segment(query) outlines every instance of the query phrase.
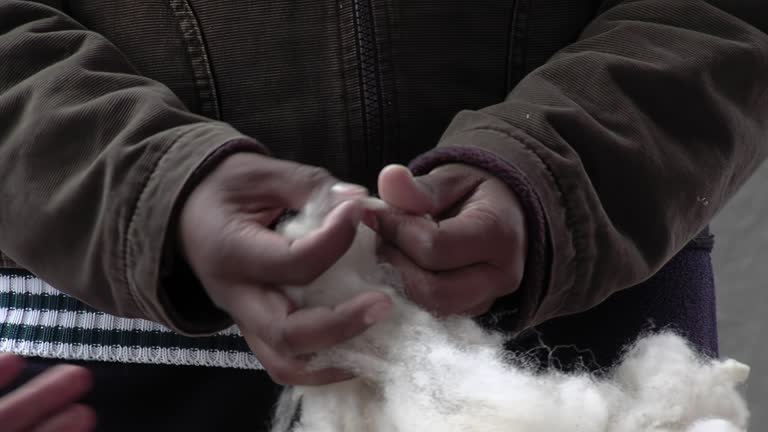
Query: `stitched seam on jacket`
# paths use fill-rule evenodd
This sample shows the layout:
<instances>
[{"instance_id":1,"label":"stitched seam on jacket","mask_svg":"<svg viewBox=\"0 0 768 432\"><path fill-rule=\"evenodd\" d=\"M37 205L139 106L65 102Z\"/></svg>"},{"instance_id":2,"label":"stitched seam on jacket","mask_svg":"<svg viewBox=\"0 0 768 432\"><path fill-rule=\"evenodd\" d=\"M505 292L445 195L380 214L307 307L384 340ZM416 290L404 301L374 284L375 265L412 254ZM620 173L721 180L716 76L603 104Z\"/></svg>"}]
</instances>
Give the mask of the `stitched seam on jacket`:
<instances>
[{"instance_id":1,"label":"stitched seam on jacket","mask_svg":"<svg viewBox=\"0 0 768 432\"><path fill-rule=\"evenodd\" d=\"M546 162L544 158L536 152L533 140L521 131L517 130L513 132L500 128L484 127L482 128L471 129L465 132L474 132L472 131L497 133L502 135L507 138L515 140L522 144L522 148L532 154L544 167L547 173L557 188L557 192L561 195L565 217L566 227L571 233L570 237L573 248L573 257L563 265L578 268L582 260L580 253L582 246L579 239L585 237L578 228L579 224L574 222L575 218L572 215L572 208L566 194L563 191L563 187L551 168ZM572 291L574 286L579 284L574 276L574 284L566 289L558 291L565 293ZM565 295L560 295L561 300L558 305L558 310L562 309L562 304L565 303Z\"/></svg>"},{"instance_id":2,"label":"stitched seam on jacket","mask_svg":"<svg viewBox=\"0 0 768 432\"><path fill-rule=\"evenodd\" d=\"M517 0L515 3L508 35L509 41L509 45L507 51L506 92L505 97L512 91L517 84L525 76L527 48L526 47L528 31L528 21L531 7L530 0Z\"/></svg>"},{"instance_id":3,"label":"stitched seam on jacket","mask_svg":"<svg viewBox=\"0 0 768 432\"><path fill-rule=\"evenodd\" d=\"M142 205L148 185L152 182L159 173L159 169L169 152L186 136L192 132L205 126L197 124L187 129L178 130L173 138L170 145L161 153L152 167L151 173L142 184L138 195L132 206L131 216L125 231L121 235L123 243L121 248L123 252L122 261L123 268L122 273L128 288L128 293L134 304L145 316L153 315L149 311L144 308L144 305L137 293L136 285L130 274L129 267L129 255L131 246L131 242L128 237L132 231L139 212L142 208Z\"/></svg>"},{"instance_id":4,"label":"stitched seam on jacket","mask_svg":"<svg viewBox=\"0 0 768 432\"><path fill-rule=\"evenodd\" d=\"M177 20L178 25L181 32L182 40L186 48L194 78L194 84L200 103L200 113L205 116L217 119L221 119L220 106L216 86L204 38L199 23L191 6L187 0L169 0L170 7Z\"/></svg>"}]
</instances>

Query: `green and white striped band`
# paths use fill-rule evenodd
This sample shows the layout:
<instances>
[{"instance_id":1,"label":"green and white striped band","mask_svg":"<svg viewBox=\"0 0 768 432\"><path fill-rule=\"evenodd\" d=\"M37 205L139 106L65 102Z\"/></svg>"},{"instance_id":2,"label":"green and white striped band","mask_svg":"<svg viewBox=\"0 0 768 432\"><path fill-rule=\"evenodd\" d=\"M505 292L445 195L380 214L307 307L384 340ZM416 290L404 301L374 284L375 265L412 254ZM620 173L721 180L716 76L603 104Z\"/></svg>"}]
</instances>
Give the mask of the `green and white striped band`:
<instances>
[{"instance_id":1,"label":"green and white striped band","mask_svg":"<svg viewBox=\"0 0 768 432\"><path fill-rule=\"evenodd\" d=\"M23 272L0 271L0 352L11 352L26 356L34 356L72 360L94 360L129 363L167 364L252 369L261 369L259 362L252 354L235 326L214 335L194 338L182 336L161 325L146 320L121 318L97 311L74 298L61 293L40 279Z\"/></svg>"}]
</instances>

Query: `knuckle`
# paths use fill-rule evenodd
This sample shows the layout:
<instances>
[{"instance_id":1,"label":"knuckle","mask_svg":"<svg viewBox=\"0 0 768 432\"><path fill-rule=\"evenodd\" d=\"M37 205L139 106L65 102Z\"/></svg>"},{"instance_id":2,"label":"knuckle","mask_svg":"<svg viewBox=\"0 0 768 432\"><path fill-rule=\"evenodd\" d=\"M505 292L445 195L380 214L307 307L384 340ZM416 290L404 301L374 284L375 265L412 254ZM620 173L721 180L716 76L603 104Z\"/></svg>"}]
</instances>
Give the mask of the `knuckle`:
<instances>
[{"instance_id":1,"label":"knuckle","mask_svg":"<svg viewBox=\"0 0 768 432\"><path fill-rule=\"evenodd\" d=\"M275 382L281 385L292 385L298 383L300 374L299 372L292 368L278 365L276 365L266 369L271 379Z\"/></svg>"},{"instance_id":2,"label":"knuckle","mask_svg":"<svg viewBox=\"0 0 768 432\"><path fill-rule=\"evenodd\" d=\"M282 355L291 356L295 355L300 352L306 350L308 346L307 334L306 330L296 330L292 327L283 330L280 334L275 350Z\"/></svg>"},{"instance_id":3,"label":"knuckle","mask_svg":"<svg viewBox=\"0 0 768 432\"><path fill-rule=\"evenodd\" d=\"M302 374L301 368L284 356L271 354L263 358L257 357L261 362L265 370L273 381L282 385L291 385L296 384L300 381Z\"/></svg>"},{"instance_id":4,"label":"knuckle","mask_svg":"<svg viewBox=\"0 0 768 432\"><path fill-rule=\"evenodd\" d=\"M337 325L331 330L332 332L329 342L335 345L343 343L361 334L368 327L364 325L362 320L356 320L351 320L345 321L345 325Z\"/></svg>"},{"instance_id":5,"label":"knuckle","mask_svg":"<svg viewBox=\"0 0 768 432\"><path fill-rule=\"evenodd\" d=\"M428 309L432 309L441 308L442 304L446 301L446 297L440 294L440 289L435 284L436 282L431 278L425 275L411 276L406 283L406 293L411 300L420 305Z\"/></svg>"},{"instance_id":6,"label":"knuckle","mask_svg":"<svg viewBox=\"0 0 768 432\"><path fill-rule=\"evenodd\" d=\"M270 324L260 332L260 338L262 343L268 347L273 352L279 355L287 355L290 351L290 347L286 338L286 330L284 325L277 323Z\"/></svg>"},{"instance_id":7,"label":"knuckle","mask_svg":"<svg viewBox=\"0 0 768 432\"><path fill-rule=\"evenodd\" d=\"M430 252L435 250L437 241L438 241L437 236L430 232L420 231L415 231L418 233L416 238L418 247L418 249L426 253Z\"/></svg>"},{"instance_id":8,"label":"knuckle","mask_svg":"<svg viewBox=\"0 0 768 432\"><path fill-rule=\"evenodd\" d=\"M500 235L504 235L506 237L511 231L505 228L509 226L509 224L504 222L498 213L492 209L487 207L478 207L474 215L475 221L480 228L479 231L489 236L489 239L494 238L498 241Z\"/></svg>"},{"instance_id":9,"label":"knuckle","mask_svg":"<svg viewBox=\"0 0 768 432\"><path fill-rule=\"evenodd\" d=\"M413 252L414 258L422 265L429 266L434 262L436 255L440 250L439 245L441 241L438 235L431 232L417 231L413 234L415 237L415 246Z\"/></svg>"},{"instance_id":10,"label":"knuckle","mask_svg":"<svg viewBox=\"0 0 768 432\"><path fill-rule=\"evenodd\" d=\"M397 215L392 210L385 210L377 213L377 219L379 226L378 234L383 238L389 241L397 242L399 238L400 226L401 222Z\"/></svg>"},{"instance_id":11,"label":"knuckle","mask_svg":"<svg viewBox=\"0 0 768 432\"><path fill-rule=\"evenodd\" d=\"M316 268L318 266L305 264L297 265L290 262L276 270L283 276L281 278L285 284L300 286L308 285L309 284L322 274L322 269Z\"/></svg>"}]
</instances>

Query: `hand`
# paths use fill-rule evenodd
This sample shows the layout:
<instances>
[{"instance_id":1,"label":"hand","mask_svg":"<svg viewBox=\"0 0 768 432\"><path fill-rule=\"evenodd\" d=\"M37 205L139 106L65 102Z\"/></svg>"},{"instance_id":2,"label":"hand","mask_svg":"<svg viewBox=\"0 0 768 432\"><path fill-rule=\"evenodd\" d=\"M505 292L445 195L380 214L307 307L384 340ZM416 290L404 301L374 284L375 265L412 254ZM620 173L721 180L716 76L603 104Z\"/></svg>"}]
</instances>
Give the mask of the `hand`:
<instances>
[{"instance_id":1,"label":"hand","mask_svg":"<svg viewBox=\"0 0 768 432\"><path fill-rule=\"evenodd\" d=\"M527 243L524 213L517 198L504 183L480 169L460 164L452 164L439 167L426 175L414 178L406 167L392 165L381 171L379 178L379 192L383 200L400 211L386 211L378 215L379 232L387 243L382 249L382 255L402 273L408 295L414 302L439 315L465 314L474 316L483 314L489 310L497 298L514 292L519 286L522 279L527 249Z\"/></svg>"},{"instance_id":2,"label":"hand","mask_svg":"<svg viewBox=\"0 0 768 432\"><path fill-rule=\"evenodd\" d=\"M385 294L377 292L363 293L334 308L298 308L278 288L285 285L306 285L320 275L345 253L355 237L358 224L366 214L361 200L354 199L367 196L367 191L359 186L340 184L324 170L255 154L243 153L228 157L192 191L180 215L180 240L185 257L215 304L230 315L239 327L249 346L275 382L284 384L303 385L319 385L347 379L351 375L338 370L309 371L306 367L311 354L334 346L359 334L389 313L391 301ZM340 203L327 216L321 228L303 238L292 241L268 228L285 209L301 209L313 193L335 184L333 194Z\"/></svg>"},{"instance_id":3,"label":"hand","mask_svg":"<svg viewBox=\"0 0 768 432\"><path fill-rule=\"evenodd\" d=\"M91 387L91 377L86 368L68 365L54 367L0 398L0 426L4 432L84 432L93 430L96 420L93 410L86 406L76 403ZM7 386L21 372L24 362L22 358L11 354L0 354L0 388Z\"/></svg>"}]
</instances>

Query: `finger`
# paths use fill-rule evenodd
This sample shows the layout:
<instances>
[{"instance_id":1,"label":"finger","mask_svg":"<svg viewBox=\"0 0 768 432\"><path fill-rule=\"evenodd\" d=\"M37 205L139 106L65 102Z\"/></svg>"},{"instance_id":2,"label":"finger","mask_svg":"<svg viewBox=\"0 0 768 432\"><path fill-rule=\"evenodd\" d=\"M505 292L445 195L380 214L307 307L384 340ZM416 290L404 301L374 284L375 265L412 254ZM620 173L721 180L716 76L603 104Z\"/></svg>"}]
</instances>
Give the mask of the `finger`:
<instances>
[{"instance_id":1,"label":"finger","mask_svg":"<svg viewBox=\"0 0 768 432\"><path fill-rule=\"evenodd\" d=\"M248 342L250 347L272 380L277 383L283 385L323 385L348 380L354 376L349 372L333 368L317 370L310 370L308 367L309 361L307 356L295 357L278 353L260 339L256 338Z\"/></svg>"},{"instance_id":2,"label":"finger","mask_svg":"<svg viewBox=\"0 0 768 432\"><path fill-rule=\"evenodd\" d=\"M389 165L382 170L379 176L378 183L379 193L383 200L392 206L408 213L420 215L427 214L436 216L444 212L468 195L484 179L477 172L466 167L460 170L455 166L449 166L441 167L424 176L414 177L406 167L399 165Z\"/></svg>"},{"instance_id":3,"label":"finger","mask_svg":"<svg viewBox=\"0 0 768 432\"><path fill-rule=\"evenodd\" d=\"M62 365L50 369L30 381L21 387L0 399L0 423L9 431L25 430L66 406L76 401L89 391L91 386L91 377L88 370L81 367L69 365Z\"/></svg>"},{"instance_id":4,"label":"finger","mask_svg":"<svg viewBox=\"0 0 768 432\"><path fill-rule=\"evenodd\" d=\"M334 307L317 307L293 310L286 305L288 301L281 293L266 291L254 290L241 296L241 306L247 310L237 311L233 317L241 328L252 334L256 335L273 350L282 355L294 356L312 353L330 348L362 333L373 324L386 318L392 308L392 301L386 294L379 292L364 292Z\"/></svg>"},{"instance_id":5,"label":"finger","mask_svg":"<svg viewBox=\"0 0 768 432\"><path fill-rule=\"evenodd\" d=\"M297 210L301 210L312 197L325 192L329 192L328 197L334 204L344 200L367 196L368 192L366 188L355 184L340 182L323 168L282 160L270 168L275 173L271 178L270 187L272 191L282 202L283 206Z\"/></svg>"},{"instance_id":6,"label":"finger","mask_svg":"<svg viewBox=\"0 0 768 432\"><path fill-rule=\"evenodd\" d=\"M464 210L457 216L438 222L421 217L391 211L378 214L379 233L383 239L395 245L422 268L435 271L447 270L493 260L498 255L510 256L521 251L515 250L515 242L510 239L511 230L505 230L502 223L496 218L492 211L478 207Z\"/></svg>"},{"instance_id":7,"label":"finger","mask_svg":"<svg viewBox=\"0 0 768 432\"><path fill-rule=\"evenodd\" d=\"M238 207L247 212L252 213L275 208L286 208L297 210L302 209L310 198L324 191L330 191L332 197L340 200L352 196L364 196L369 193L363 186L341 183L324 168L274 158L254 153L242 152L227 157L205 180L215 188L196 188L192 195L203 192L218 194L223 193L228 197L226 202L239 203ZM213 196L213 200L220 199Z\"/></svg>"},{"instance_id":8,"label":"finger","mask_svg":"<svg viewBox=\"0 0 768 432\"><path fill-rule=\"evenodd\" d=\"M360 199L368 197L368 192L365 187L355 184L340 182L330 187L330 193L333 205L337 204L343 201L355 199Z\"/></svg>"},{"instance_id":9,"label":"finger","mask_svg":"<svg viewBox=\"0 0 768 432\"><path fill-rule=\"evenodd\" d=\"M251 333L257 332L260 339L268 335L266 330L276 322L284 320L296 307L284 293L278 290L247 286L232 287L232 304L222 305L241 330Z\"/></svg>"},{"instance_id":10,"label":"finger","mask_svg":"<svg viewBox=\"0 0 768 432\"><path fill-rule=\"evenodd\" d=\"M407 212L420 215L431 213L436 206L436 198L433 191L421 184L416 182L407 167L399 165L389 165L380 171L378 182L378 187L379 193L383 200L395 207Z\"/></svg>"},{"instance_id":11,"label":"finger","mask_svg":"<svg viewBox=\"0 0 768 432\"><path fill-rule=\"evenodd\" d=\"M326 170L322 168L274 158L254 153L243 152L227 157L208 178L218 178L222 189L237 201L248 203L268 203L270 208L279 207L298 209L302 208L309 198L318 191L337 183L336 179Z\"/></svg>"},{"instance_id":12,"label":"finger","mask_svg":"<svg viewBox=\"0 0 768 432\"><path fill-rule=\"evenodd\" d=\"M292 313L278 326L273 327L273 346L281 347L285 352L295 355L308 354L325 350L347 341L367 330L372 325L384 319L392 312L392 301L386 294L379 292L364 292L337 306L331 307L317 307L298 310Z\"/></svg>"},{"instance_id":13,"label":"finger","mask_svg":"<svg viewBox=\"0 0 768 432\"><path fill-rule=\"evenodd\" d=\"M340 258L349 248L356 237L359 225L366 211L364 201L353 200L344 202L332 210L325 218L321 227L292 242L281 263L285 268L286 272L294 274L295 281L299 283L308 283L324 272Z\"/></svg>"},{"instance_id":14,"label":"finger","mask_svg":"<svg viewBox=\"0 0 768 432\"><path fill-rule=\"evenodd\" d=\"M278 168L283 175L275 176L275 191L279 196L284 197L286 206L298 210L303 208L312 197L325 191L330 191L329 197L337 202L344 200L368 195L368 190L364 186L348 183L340 182L325 169L318 167L301 164L296 164L292 162L282 161L287 164L293 164L292 170Z\"/></svg>"},{"instance_id":15,"label":"finger","mask_svg":"<svg viewBox=\"0 0 768 432\"><path fill-rule=\"evenodd\" d=\"M279 292L253 289L242 295L232 316L243 332L250 347L272 378L278 383L300 385L318 385L341 381L352 377L349 373L333 369L314 371L307 370L307 354L330 348L363 332L376 322L386 318L392 309L391 299L383 293L373 292L363 293L334 308L319 308L294 311L286 297Z\"/></svg>"},{"instance_id":16,"label":"finger","mask_svg":"<svg viewBox=\"0 0 768 432\"><path fill-rule=\"evenodd\" d=\"M88 432L94 430L96 423L96 415L92 408L79 404L74 404L35 427L31 432Z\"/></svg>"},{"instance_id":17,"label":"finger","mask_svg":"<svg viewBox=\"0 0 768 432\"><path fill-rule=\"evenodd\" d=\"M298 239L292 240L274 232L253 224L243 224L228 238L226 258L221 261L229 264L222 270L222 277L239 282L243 282L236 280L244 277L246 282L282 285L305 285L315 279L337 261L349 248L356 235L358 226L364 213L364 204L356 201L347 201L334 209L325 219L321 227Z\"/></svg>"},{"instance_id":18,"label":"finger","mask_svg":"<svg viewBox=\"0 0 768 432\"><path fill-rule=\"evenodd\" d=\"M8 353L0 353L0 389L8 385L17 377L24 367L24 361L22 357Z\"/></svg>"},{"instance_id":19,"label":"finger","mask_svg":"<svg viewBox=\"0 0 768 432\"><path fill-rule=\"evenodd\" d=\"M382 250L382 256L396 268L401 273L405 286L406 295L415 303L440 316L459 314L463 314L516 289L518 287L512 282L508 282L504 275L497 267L486 264L476 264L454 270L436 273L424 270L395 248L385 246Z\"/></svg>"}]
</instances>

